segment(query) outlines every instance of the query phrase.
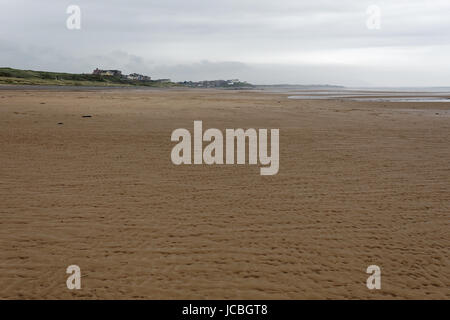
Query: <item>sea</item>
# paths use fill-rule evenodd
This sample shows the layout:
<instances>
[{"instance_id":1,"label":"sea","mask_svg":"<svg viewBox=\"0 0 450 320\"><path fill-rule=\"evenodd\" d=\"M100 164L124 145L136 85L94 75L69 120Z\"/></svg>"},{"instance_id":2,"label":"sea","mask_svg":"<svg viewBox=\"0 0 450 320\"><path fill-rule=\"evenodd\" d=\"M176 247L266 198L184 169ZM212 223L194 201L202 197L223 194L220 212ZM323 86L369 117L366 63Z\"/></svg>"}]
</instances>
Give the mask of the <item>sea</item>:
<instances>
[{"instance_id":1,"label":"sea","mask_svg":"<svg viewBox=\"0 0 450 320\"><path fill-rule=\"evenodd\" d=\"M314 87L310 88L302 88L298 90L291 88L285 91L290 99L317 100L321 99L332 100L345 100L371 102L433 102L446 103L450 102L450 87L372 87L368 88L363 87L347 88L327 88ZM278 88L278 92L283 91Z\"/></svg>"}]
</instances>

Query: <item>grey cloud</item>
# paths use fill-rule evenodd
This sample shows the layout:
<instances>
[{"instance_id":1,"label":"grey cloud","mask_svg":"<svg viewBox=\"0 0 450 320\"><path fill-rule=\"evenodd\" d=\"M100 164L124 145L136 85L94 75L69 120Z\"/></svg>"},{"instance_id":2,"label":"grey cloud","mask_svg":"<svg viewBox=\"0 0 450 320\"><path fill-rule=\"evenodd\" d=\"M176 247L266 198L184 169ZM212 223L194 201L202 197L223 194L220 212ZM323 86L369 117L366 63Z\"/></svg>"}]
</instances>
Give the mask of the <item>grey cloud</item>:
<instances>
[{"instance_id":1,"label":"grey cloud","mask_svg":"<svg viewBox=\"0 0 450 320\"><path fill-rule=\"evenodd\" d=\"M231 0L227 1L183 0L150 1L146 0L67 0L2 0L0 15L0 64L5 66L75 72L87 72L96 67L121 68L126 72L140 72L159 77L168 77L179 80L190 79L194 80L237 77L250 81L263 83L280 82L312 83L319 82L351 84L402 85L450 84L447 59L450 54L450 5L449 1L394 0L390 1L346 0L339 1L329 0L302 1L298 0ZM79 4L82 10L82 29L77 31L66 30L66 7L71 4ZM367 5L377 3L382 11L382 30L368 30L365 25ZM432 74L425 70L435 70Z\"/></svg>"}]
</instances>

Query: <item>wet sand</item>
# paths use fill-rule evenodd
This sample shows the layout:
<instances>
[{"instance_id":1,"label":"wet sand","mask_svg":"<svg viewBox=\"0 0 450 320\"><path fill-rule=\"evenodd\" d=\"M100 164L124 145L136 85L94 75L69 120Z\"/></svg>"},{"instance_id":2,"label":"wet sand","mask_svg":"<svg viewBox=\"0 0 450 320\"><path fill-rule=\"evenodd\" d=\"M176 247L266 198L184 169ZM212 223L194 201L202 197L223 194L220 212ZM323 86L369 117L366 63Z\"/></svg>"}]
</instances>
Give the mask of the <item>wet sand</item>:
<instances>
[{"instance_id":1,"label":"wet sand","mask_svg":"<svg viewBox=\"0 0 450 320\"><path fill-rule=\"evenodd\" d=\"M205 90L122 90L66 91L58 90L0 90L0 299L136 298L149 299L317 299L322 298L341 299L425 299L450 298L449 264L450 228L450 103L401 103L287 99L287 95L256 92ZM170 159L172 131L177 128L193 129L193 120L202 120L204 128L280 128L280 172L273 176L259 176L259 166L174 166ZM66 267L73 264L79 265L82 273L82 290L71 291L66 288ZM365 269L372 264L380 266L382 274L382 290L367 290Z\"/></svg>"}]
</instances>

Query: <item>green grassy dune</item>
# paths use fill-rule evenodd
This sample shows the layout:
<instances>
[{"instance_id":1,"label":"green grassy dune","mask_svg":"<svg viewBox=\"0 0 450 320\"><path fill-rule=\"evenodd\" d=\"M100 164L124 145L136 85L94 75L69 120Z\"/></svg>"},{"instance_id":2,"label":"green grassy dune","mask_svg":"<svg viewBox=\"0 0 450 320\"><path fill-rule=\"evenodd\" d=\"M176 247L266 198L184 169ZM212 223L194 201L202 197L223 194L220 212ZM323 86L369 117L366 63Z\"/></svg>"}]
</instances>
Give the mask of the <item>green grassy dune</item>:
<instances>
[{"instance_id":1,"label":"green grassy dune","mask_svg":"<svg viewBox=\"0 0 450 320\"><path fill-rule=\"evenodd\" d=\"M0 69L0 84L23 85L48 85L71 86L138 86L161 87L165 87L178 86L174 83L163 83L156 81L134 81L112 76L104 76L89 74L76 74L51 72L15 69L5 67Z\"/></svg>"}]
</instances>

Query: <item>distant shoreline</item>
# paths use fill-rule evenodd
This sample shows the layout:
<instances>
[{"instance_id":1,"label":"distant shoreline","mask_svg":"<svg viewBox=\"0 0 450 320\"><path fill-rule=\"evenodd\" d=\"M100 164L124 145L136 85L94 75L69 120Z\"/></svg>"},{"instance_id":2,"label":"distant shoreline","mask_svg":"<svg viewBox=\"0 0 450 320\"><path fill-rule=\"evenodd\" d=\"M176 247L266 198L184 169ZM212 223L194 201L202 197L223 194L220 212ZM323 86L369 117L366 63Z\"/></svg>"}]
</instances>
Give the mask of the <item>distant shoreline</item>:
<instances>
[{"instance_id":1,"label":"distant shoreline","mask_svg":"<svg viewBox=\"0 0 450 320\"><path fill-rule=\"evenodd\" d=\"M129 90L143 89L147 90L156 89L183 89L183 87L157 87L135 86L105 86L97 85L99 86L79 85L51 85L29 84L6 84L0 83L0 90L49 90L58 91L56 90L65 91L75 91L98 90L116 90L120 89L123 90L131 89Z\"/></svg>"},{"instance_id":2,"label":"distant shoreline","mask_svg":"<svg viewBox=\"0 0 450 320\"><path fill-rule=\"evenodd\" d=\"M8 67L0 67L0 84L9 85L32 85L55 86L114 87L140 87L163 88L179 87L202 88L227 88L232 89L253 88L252 84L237 79L227 80L214 80L192 81L174 82L169 79L159 79L153 80L150 76L146 76L134 73L129 75L122 74L121 70L101 70L97 68L91 73L84 73L80 74L60 72L55 72L15 69Z\"/></svg>"},{"instance_id":3,"label":"distant shoreline","mask_svg":"<svg viewBox=\"0 0 450 320\"><path fill-rule=\"evenodd\" d=\"M74 85L44 85L36 84L32 85L16 84L6 84L0 83L0 91L17 90L31 90L40 91L38 90L47 91L97 91L120 90L141 90L145 91L158 90L184 90L188 91L199 90L221 90L232 91L245 90L258 91L254 88L228 88L224 87L208 88L195 88L183 86L169 86L165 87L139 86L138 85L132 86L104 86Z\"/></svg>"}]
</instances>

